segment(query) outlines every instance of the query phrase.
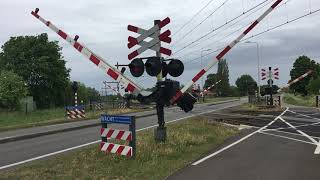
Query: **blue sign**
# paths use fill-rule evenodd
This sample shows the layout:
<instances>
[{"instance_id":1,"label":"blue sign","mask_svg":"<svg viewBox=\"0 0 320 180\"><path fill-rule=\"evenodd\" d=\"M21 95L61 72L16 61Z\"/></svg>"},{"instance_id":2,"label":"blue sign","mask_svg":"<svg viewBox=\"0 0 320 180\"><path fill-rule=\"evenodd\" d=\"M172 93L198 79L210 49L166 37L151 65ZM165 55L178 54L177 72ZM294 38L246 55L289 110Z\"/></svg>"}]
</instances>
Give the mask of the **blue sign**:
<instances>
[{"instance_id":1,"label":"blue sign","mask_svg":"<svg viewBox=\"0 0 320 180\"><path fill-rule=\"evenodd\" d=\"M65 108L68 110L84 110L85 108L85 106L83 105L80 105L76 106L66 106Z\"/></svg>"},{"instance_id":2,"label":"blue sign","mask_svg":"<svg viewBox=\"0 0 320 180\"><path fill-rule=\"evenodd\" d=\"M102 114L101 117L101 123L110 123L125 124L131 124L132 122L132 116L118 116L110 115Z\"/></svg>"}]
</instances>

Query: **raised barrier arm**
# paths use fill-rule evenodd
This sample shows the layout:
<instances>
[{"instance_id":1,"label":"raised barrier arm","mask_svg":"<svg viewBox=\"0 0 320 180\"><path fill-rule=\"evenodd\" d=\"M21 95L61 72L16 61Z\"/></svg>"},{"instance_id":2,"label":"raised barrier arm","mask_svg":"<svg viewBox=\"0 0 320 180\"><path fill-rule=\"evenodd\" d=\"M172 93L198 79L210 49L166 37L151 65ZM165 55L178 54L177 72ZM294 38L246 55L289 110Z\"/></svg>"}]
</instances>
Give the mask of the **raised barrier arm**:
<instances>
[{"instance_id":1,"label":"raised barrier arm","mask_svg":"<svg viewBox=\"0 0 320 180\"><path fill-rule=\"evenodd\" d=\"M191 81L190 81L179 91L177 93L170 101L172 104L176 102L190 87L208 71L213 66L221 59L225 56L225 54L229 52L233 46L234 47L237 43L239 43L243 37L247 34L260 22L273 10L283 1L281 0L276 0L271 6L270 8L269 8L257 19L238 37L227 46L204 68L197 74L194 77Z\"/></svg>"},{"instance_id":2,"label":"raised barrier arm","mask_svg":"<svg viewBox=\"0 0 320 180\"><path fill-rule=\"evenodd\" d=\"M113 79L118 82L123 86L130 92L131 92L136 95L139 94L142 89L142 87L138 86L134 81L123 75L120 71L113 67L109 64L102 58L93 52L85 46L77 41L79 37L76 34L75 38L70 37L69 35L57 27L49 21L48 21L43 18L38 14L39 10L37 7L34 12L33 10L31 14L38 19L65 40L79 52L86 57L97 66Z\"/></svg>"},{"instance_id":3,"label":"raised barrier arm","mask_svg":"<svg viewBox=\"0 0 320 180\"><path fill-rule=\"evenodd\" d=\"M303 79L312 73L312 70L310 70L304 74L300 76L294 80L288 83L286 86L279 89L278 88L278 92L280 92L284 89L289 87L293 84L294 84Z\"/></svg>"}]
</instances>

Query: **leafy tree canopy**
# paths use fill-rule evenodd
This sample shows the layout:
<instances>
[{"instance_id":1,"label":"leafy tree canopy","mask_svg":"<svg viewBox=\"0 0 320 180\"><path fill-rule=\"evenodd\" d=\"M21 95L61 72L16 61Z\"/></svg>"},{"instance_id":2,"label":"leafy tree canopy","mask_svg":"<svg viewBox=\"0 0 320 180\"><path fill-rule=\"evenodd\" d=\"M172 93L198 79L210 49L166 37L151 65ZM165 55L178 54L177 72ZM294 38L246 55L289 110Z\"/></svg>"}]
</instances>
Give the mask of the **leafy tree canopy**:
<instances>
[{"instance_id":1,"label":"leafy tree canopy","mask_svg":"<svg viewBox=\"0 0 320 180\"><path fill-rule=\"evenodd\" d=\"M19 102L21 98L25 97L27 93L27 89L25 84L22 78L13 72L11 71L1 71L0 76L0 107L5 108L11 109L15 109L18 108Z\"/></svg>"},{"instance_id":2,"label":"leafy tree canopy","mask_svg":"<svg viewBox=\"0 0 320 180\"><path fill-rule=\"evenodd\" d=\"M252 94L251 95L255 93L255 90L257 90L257 84L256 82L250 75L246 74L241 76L236 80L236 85L238 88L239 92L241 96L246 95Z\"/></svg>"},{"instance_id":3,"label":"leafy tree canopy","mask_svg":"<svg viewBox=\"0 0 320 180\"><path fill-rule=\"evenodd\" d=\"M307 88L306 88L309 83L311 79L316 79L320 74L320 65L313 60L306 56L301 56L297 58L293 65L293 69L291 69L290 74L291 78L290 82L291 81L297 78L308 71L309 70L313 70L313 74L306 77L298 82L290 86L290 90L292 91L306 95L308 94Z\"/></svg>"},{"instance_id":4,"label":"leafy tree canopy","mask_svg":"<svg viewBox=\"0 0 320 180\"><path fill-rule=\"evenodd\" d=\"M58 105L64 105L65 95L64 96L65 88L69 81L69 71L65 66L66 63L61 54L61 48L59 46L57 41L49 41L46 33L35 36L25 36L11 37L2 47L2 52L0 55L0 63L3 69L9 70L14 72L23 78L29 88L29 92L37 103L37 106L41 108Z\"/></svg>"}]
</instances>

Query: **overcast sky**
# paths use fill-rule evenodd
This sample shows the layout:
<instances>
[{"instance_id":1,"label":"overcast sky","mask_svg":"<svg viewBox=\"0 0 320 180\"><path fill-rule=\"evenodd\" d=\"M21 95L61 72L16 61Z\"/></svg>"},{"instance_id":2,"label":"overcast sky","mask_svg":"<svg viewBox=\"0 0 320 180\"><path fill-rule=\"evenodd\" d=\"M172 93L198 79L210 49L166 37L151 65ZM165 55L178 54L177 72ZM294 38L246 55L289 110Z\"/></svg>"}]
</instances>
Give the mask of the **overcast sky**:
<instances>
[{"instance_id":1,"label":"overcast sky","mask_svg":"<svg viewBox=\"0 0 320 180\"><path fill-rule=\"evenodd\" d=\"M201 50L204 55L225 46L239 35L244 29L243 27L254 20L266 10L274 0L228 0L220 9L216 10L225 0L213 0L208 6L180 31L175 34L189 19L211 0L163 0L159 1L145 0L134 1L130 0L97 0L93 1L83 0L74 1L50 0L43 1L35 0L22 1L16 0L0 0L0 11L0 44L5 43L11 36L32 35L48 32L50 40L57 40L63 48L62 52L67 63L67 67L72 69L71 74L71 80L83 82L87 85L94 87L100 91L102 86L102 81L111 79L44 25L29 13L37 7L40 8L39 14L72 36L79 34L79 41L114 65L117 61L123 64L129 63L127 56L132 50L127 48L127 35L136 36L136 34L127 31L127 25L131 24L146 29L152 27L154 19L163 19L169 16L172 22L162 30L170 29L173 35L171 44L162 43L162 46L172 49L174 57L180 58L185 64L185 71L179 79L182 83L189 81L200 69L201 65L200 60ZM275 67L280 68L280 80L275 82L282 87L289 79L289 72L295 59L300 55L306 55L319 62L320 56L320 36L319 31L320 27L319 12L248 40L259 43L260 48L260 68ZM274 11L251 32L246 36L248 37L320 8L320 0L289 0ZM257 62L256 45L252 43L240 43L225 56L229 65L230 83L234 84L236 79L243 74L250 74L257 80ZM206 38L177 53L174 53L196 39L231 20L242 13L241 17L209 35L210 39ZM149 87L154 85L155 80L145 75L134 80L145 87ZM203 64L207 64L218 52L203 57ZM266 2L252 11L246 12L251 8L262 2ZM147 51L140 56L154 55L153 51ZM202 20L214 11L216 12L199 25ZM191 33L184 37L193 27L197 27ZM216 72L215 66L210 72ZM262 80L261 84L266 83Z\"/></svg>"}]
</instances>

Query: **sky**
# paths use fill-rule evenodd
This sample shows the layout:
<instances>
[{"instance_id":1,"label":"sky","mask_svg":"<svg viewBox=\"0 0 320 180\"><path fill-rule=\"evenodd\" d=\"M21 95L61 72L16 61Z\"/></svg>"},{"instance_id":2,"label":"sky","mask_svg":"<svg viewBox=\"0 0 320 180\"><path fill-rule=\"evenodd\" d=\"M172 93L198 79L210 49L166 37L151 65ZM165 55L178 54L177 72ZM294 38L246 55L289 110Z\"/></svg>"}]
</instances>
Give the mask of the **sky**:
<instances>
[{"instance_id":1,"label":"sky","mask_svg":"<svg viewBox=\"0 0 320 180\"><path fill-rule=\"evenodd\" d=\"M171 31L172 43L162 43L163 47L171 49L173 53L171 58L177 58L183 61L186 69L180 77L171 79L179 80L183 84L191 80L196 73L219 53L218 49L223 48L243 32L245 28L268 8L274 0L173 0L163 0L159 1L143 0L136 1L128 0L100 0L90 1L80 0L76 1L48 0L44 1L34 0L0 0L0 7L0 45L4 44L11 36L34 35L47 32L50 40L58 40L67 66L71 71L70 76L71 80L79 81L100 91L103 85L102 81L112 81L108 76L38 20L29 13L36 8L40 9L39 14L72 36L79 35L79 42L85 45L113 65L117 63L126 64L131 63L126 56L136 48L127 49L127 36L135 37L138 35L127 30L128 24L147 29L152 28L154 19L162 19L169 17L172 22L163 28L162 32L168 29ZM274 83L283 87L290 79L289 73L296 58L301 55L305 55L320 63L320 36L319 32L320 26L320 12L315 13L288 24L254 37L250 37L320 8L320 0L285 0L252 31L245 38L250 38L239 43L225 56L229 66L230 84L234 85L237 78L243 74L249 74L257 81L258 76L257 49L256 42L259 46L260 68L279 68L281 78ZM144 87L153 87L156 79L145 74L138 78L133 78L127 69L125 74ZM139 56L140 57L156 55L154 51L148 50ZM212 33L198 41L194 41L211 31ZM215 73L217 69L213 67L208 73ZM207 6L201 12L197 14L206 4ZM261 81L261 85L266 84L265 80ZM248 41L252 43L244 43Z\"/></svg>"}]
</instances>

